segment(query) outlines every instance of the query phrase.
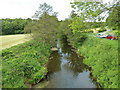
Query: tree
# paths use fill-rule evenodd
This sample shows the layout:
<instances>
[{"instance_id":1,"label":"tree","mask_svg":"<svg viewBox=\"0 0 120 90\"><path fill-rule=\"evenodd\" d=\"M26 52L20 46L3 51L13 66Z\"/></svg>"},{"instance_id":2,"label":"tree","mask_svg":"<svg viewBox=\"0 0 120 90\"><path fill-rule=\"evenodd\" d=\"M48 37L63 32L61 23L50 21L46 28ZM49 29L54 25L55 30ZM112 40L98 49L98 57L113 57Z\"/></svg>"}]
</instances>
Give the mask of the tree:
<instances>
[{"instance_id":1,"label":"tree","mask_svg":"<svg viewBox=\"0 0 120 90\"><path fill-rule=\"evenodd\" d=\"M70 14L70 17L71 19L75 17L76 15L77 17L77 15L73 9Z\"/></svg>"},{"instance_id":2,"label":"tree","mask_svg":"<svg viewBox=\"0 0 120 90\"><path fill-rule=\"evenodd\" d=\"M103 11L104 7L103 3L97 2L73 2L72 4L71 2L71 6L74 10L75 13L76 11L77 16L81 16L79 17L83 19L83 21L86 21L93 22L100 21L101 20L103 16L100 15L102 14L104 10Z\"/></svg>"},{"instance_id":3,"label":"tree","mask_svg":"<svg viewBox=\"0 0 120 90\"><path fill-rule=\"evenodd\" d=\"M62 35L67 35L71 33L71 30L69 25L71 24L72 20L71 19L67 19L65 20L60 22L59 27L59 32L58 33Z\"/></svg>"},{"instance_id":4,"label":"tree","mask_svg":"<svg viewBox=\"0 0 120 90\"><path fill-rule=\"evenodd\" d=\"M41 3L38 9L35 13L33 17L33 18L37 18L38 20L42 15L46 14L45 13L49 15L56 16L57 14L57 12L53 12L53 10L52 6L48 5L47 3L43 3L42 5Z\"/></svg>"},{"instance_id":5,"label":"tree","mask_svg":"<svg viewBox=\"0 0 120 90\"><path fill-rule=\"evenodd\" d=\"M98 28L96 27L100 26L98 22L101 22L104 18L105 14L103 14L104 12L105 5L103 3L97 2L74 2L70 4L72 5L70 6L74 9L74 13L78 14L72 19L73 21L71 25L71 29L72 28L74 33L78 32L82 32L86 30L87 29ZM100 23L102 24L104 23ZM102 26L104 25L100 25Z\"/></svg>"},{"instance_id":6,"label":"tree","mask_svg":"<svg viewBox=\"0 0 120 90\"><path fill-rule=\"evenodd\" d=\"M56 39L57 31L58 24L58 20L55 16L51 16L47 14L43 15L45 16L42 16L40 20L36 21L32 30L31 31L33 34L33 36L36 40L41 41L45 43L47 43L53 45L54 45Z\"/></svg>"},{"instance_id":7,"label":"tree","mask_svg":"<svg viewBox=\"0 0 120 90\"><path fill-rule=\"evenodd\" d=\"M27 24L27 20L23 19L19 19L15 18L17 19L2 19L2 35L16 34L22 34L25 32L23 31L26 24Z\"/></svg>"},{"instance_id":8,"label":"tree","mask_svg":"<svg viewBox=\"0 0 120 90\"><path fill-rule=\"evenodd\" d=\"M119 16L120 6L119 7L120 3L120 2L116 0L113 1L115 2L111 3L95 2L75 2L71 3L72 8L74 8L74 12L78 14L76 15L79 16L82 20L84 22L94 22L94 24L89 26L90 27L99 26L95 24L99 24L96 22L105 22L105 20L106 20L108 26L110 27L114 27L118 26L119 23L116 22L120 21L118 17ZM102 24L101 27L105 27L105 23L100 23ZM106 17L108 16L108 18ZM107 21L106 19L107 18Z\"/></svg>"},{"instance_id":9,"label":"tree","mask_svg":"<svg viewBox=\"0 0 120 90\"><path fill-rule=\"evenodd\" d=\"M39 10L36 15L38 16L36 17L40 19L36 20L34 20L34 21L26 26L25 29L26 32L31 32L34 39L38 41L38 42L42 42L48 44L50 44L52 46L56 46L55 42L57 34L58 24L59 24L58 21L57 17L54 15L53 14L52 8L51 6L46 4L46 3L42 4L41 4L39 8Z\"/></svg>"},{"instance_id":10,"label":"tree","mask_svg":"<svg viewBox=\"0 0 120 90\"><path fill-rule=\"evenodd\" d=\"M111 28L118 29L118 28L120 24L120 20L119 16L120 12L120 2L118 2L112 6L110 11L109 14L109 15L106 20L107 25Z\"/></svg>"}]
</instances>

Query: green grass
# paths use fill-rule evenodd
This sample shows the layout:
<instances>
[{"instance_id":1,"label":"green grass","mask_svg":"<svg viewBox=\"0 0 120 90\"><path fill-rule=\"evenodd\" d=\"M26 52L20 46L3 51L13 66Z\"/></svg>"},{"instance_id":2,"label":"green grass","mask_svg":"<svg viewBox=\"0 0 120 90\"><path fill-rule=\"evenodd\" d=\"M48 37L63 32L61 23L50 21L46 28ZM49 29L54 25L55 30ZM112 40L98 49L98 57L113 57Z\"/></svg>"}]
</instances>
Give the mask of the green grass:
<instances>
[{"instance_id":1,"label":"green grass","mask_svg":"<svg viewBox=\"0 0 120 90\"><path fill-rule=\"evenodd\" d=\"M95 79L96 77L97 81L98 82L99 82L101 86L101 87L106 88L118 88L118 82L119 84L118 77L118 40L111 40L102 38L98 38L93 34L92 34L88 33L90 34L85 34L85 36L84 37L88 36L87 37L86 39L84 38L85 39L79 38L83 35L82 34L74 35L74 37L67 37L69 38L68 40L70 41L71 45L73 45L77 50L79 54L85 57L84 62L86 64L90 67L92 67L92 73Z\"/></svg>"},{"instance_id":2,"label":"green grass","mask_svg":"<svg viewBox=\"0 0 120 90\"><path fill-rule=\"evenodd\" d=\"M10 47L18 44L23 43L30 40L31 39L32 39L30 35L31 34L17 34L15 35L8 35L0 36L0 41L1 39L0 46L1 47L0 50L2 50L7 48L11 48Z\"/></svg>"},{"instance_id":3,"label":"green grass","mask_svg":"<svg viewBox=\"0 0 120 90\"><path fill-rule=\"evenodd\" d=\"M90 66L91 67L92 67L93 76L96 78L97 78L97 80L103 88L118 88L118 42L117 40L113 40L101 39L93 37L89 37L83 44L82 46L78 46L78 50L80 54L81 54L86 57L85 58L84 63Z\"/></svg>"},{"instance_id":4,"label":"green grass","mask_svg":"<svg viewBox=\"0 0 120 90\"><path fill-rule=\"evenodd\" d=\"M32 40L25 43L6 49L2 51L2 84L3 88L21 88L30 87L30 84L34 84L43 79L47 72L47 70L44 66L47 62L50 55L50 46L47 45L42 43L38 43Z\"/></svg>"}]
</instances>

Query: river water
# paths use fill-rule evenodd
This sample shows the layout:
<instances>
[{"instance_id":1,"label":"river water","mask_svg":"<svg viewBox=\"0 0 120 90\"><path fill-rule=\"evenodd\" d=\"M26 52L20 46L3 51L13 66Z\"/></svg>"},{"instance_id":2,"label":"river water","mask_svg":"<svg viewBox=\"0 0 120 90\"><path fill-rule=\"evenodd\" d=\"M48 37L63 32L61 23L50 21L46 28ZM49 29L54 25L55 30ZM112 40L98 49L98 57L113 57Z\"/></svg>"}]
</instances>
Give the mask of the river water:
<instances>
[{"instance_id":1,"label":"river water","mask_svg":"<svg viewBox=\"0 0 120 90\"><path fill-rule=\"evenodd\" d=\"M67 44L69 44L66 39L61 40L63 41L59 40L58 41L57 46L59 49L58 51L54 51L51 53L51 57L50 58L47 66L48 70L47 81L47 85L43 88L97 88L98 86L95 81L94 82L91 78L91 74L88 68L88 66L83 63L83 61L84 57L80 56L79 56L73 51L74 49L69 45Z\"/></svg>"}]
</instances>

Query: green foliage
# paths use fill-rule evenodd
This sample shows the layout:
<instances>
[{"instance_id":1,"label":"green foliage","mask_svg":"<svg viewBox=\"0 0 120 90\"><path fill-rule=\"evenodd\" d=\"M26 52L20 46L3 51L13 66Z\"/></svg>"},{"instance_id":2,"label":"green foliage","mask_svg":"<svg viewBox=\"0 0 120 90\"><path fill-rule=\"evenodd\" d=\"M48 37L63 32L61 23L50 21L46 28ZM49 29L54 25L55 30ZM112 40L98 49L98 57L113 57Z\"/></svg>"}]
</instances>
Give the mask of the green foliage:
<instances>
[{"instance_id":1,"label":"green foliage","mask_svg":"<svg viewBox=\"0 0 120 90\"><path fill-rule=\"evenodd\" d=\"M27 87L27 84L32 84L36 83L42 79L46 75L47 71L45 67L44 66L47 62L48 59L47 59L50 55L50 46L42 43L38 43L35 41L30 41L23 44L18 45L2 51L2 84L3 88L23 88Z\"/></svg>"},{"instance_id":2,"label":"green foliage","mask_svg":"<svg viewBox=\"0 0 120 90\"><path fill-rule=\"evenodd\" d=\"M73 20L67 19L63 21L60 21L58 31L57 30L58 35L67 35L72 33L72 30L70 29L70 25L72 21Z\"/></svg>"},{"instance_id":3,"label":"green foliage","mask_svg":"<svg viewBox=\"0 0 120 90\"><path fill-rule=\"evenodd\" d=\"M34 74L33 75L31 80L29 80L29 83L34 84L44 78L47 71L48 70L44 67L40 67L42 68L37 72Z\"/></svg>"},{"instance_id":4,"label":"green foliage","mask_svg":"<svg viewBox=\"0 0 120 90\"><path fill-rule=\"evenodd\" d=\"M92 67L93 76L94 76L103 88L118 88L118 49L118 42L105 39L101 39L93 37L94 35L90 33L88 34L84 32L90 32L92 29L97 28L101 28L97 31L105 31L105 27L106 23L102 21L105 19L105 18L106 12L110 12L109 16L107 19L107 25L114 27L118 26L119 23L116 23L120 20L115 17L117 17L119 12L119 7L118 9L119 4L118 3L111 5L98 2L74 2L70 4L72 4L72 8L74 8L74 12L78 15L72 17L72 24L71 22L70 27L72 30L72 34L68 35L68 39L75 48L79 50L77 51L84 56L85 56L85 58L84 63ZM115 32L115 34L118 34L118 32ZM112 9L111 7L112 6Z\"/></svg>"},{"instance_id":5,"label":"green foliage","mask_svg":"<svg viewBox=\"0 0 120 90\"><path fill-rule=\"evenodd\" d=\"M34 18L40 19L44 14L47 14L51 16L56 16L57 14L57 12L53 12L53 10L52 6L51 6L46 3L42 3L44 4L40 4L38 9L35 13L33 17Z\"/></svg>"},{"instance_id":6,"label":"green foliage","mask_svg":"<svg viewBox=\"0 0 120 90\"><path fill-rule=\"evenodd\" d=\"M105 23L103 22L83 22L83 19L80 17L75 17L72 19L72 23L70 24L70 28L71 28L73 33L86 32L93 32L92 28L93 29L101 27L101 30L99 31L105 31L104 26Z\"/></svg>"},{"instance_id":7,"label":"green foliage","mask_svg":"<svg viewBox=\"0 0 120 90\"><path fill-rule=\"evenodd\" d=\"M78 32L80 33L70 34L72 35L67 35L68 39L68 41L70 41L72 46L75 46L73 47L78 48L79 45L82 45L87 38L85 33L82 33Z\"/></svg>"},{"instance_id":8,"label":"green foliage","mask_svg":"<svg viewBox=\"0 0 120 90\"><path fill-rule=\"evenodd\" d=\"M106 26L104 25L110 26L108 27L113 28L117 30L118 30L119 24L120 24L119 20L120 21L118 17L119 17L120 5L119 7L120 2L117 2L117 0L115 4L115 2L111 4L109 3L105 3L107 4L100 2L72 2L71 5L71 7L75 10L71 12L75 12L73 13L77 14L76 17L74 15L73 21L71 25L71 27L73 30L73 32L78 32L84 29L88 29L102 27L102 28ZM106 18L107 15L109 15L107 19ZM105 22L103 23L98 23L100 22ZM105 21L106 19L106 23Z\"/></svg>"},{"instance_id":9,"label":"green foliage","mask_svg":"<svg viewBox=\"0 0 120 90\"><path fill-rule=\"evenodd\" d=\"M33 38L39 42L47 43L51 45L52 46L56 46L55 42L56 44L56 41L57 31L59 23L57 18L55 14L55 12L53 12L52 6L51 6L46 3L42 3L44 4L40 4L40 5L34 16L37 20L33 20L33 22L28 24L25 28L25 32L32 33Z\"/></svg>"},{"instance_id":10,"label":"green foliage","mask_svg":"<svg viewBox=\"0 0 120 90\"><path fill-rule=\"evenodd\" d=\"M75 2L71 3L71 6L77 14L79 16L84 20L82 21L85 21L96 22L97 20L100 21L102 20L103 16L101 16L102 13L104 8L104 4L99 2Z\"/></svg>"},{"instance_id":11,"label":"green foliage","mask_svg":"<svg viewBox=\"0 0 120 90\"><path fill-rule=\"evenodd\" d=\"M71 19L77 16L77 15L73 9L70 14L70 17Z\"/></svg>"},{"instance_id":12,"label":"green foliage","mask_svg":"<svg viewBox=\"0 0 120 90\"><path fill-rule=\"evenodd\" d=\"M90 37L86 39L82 45L82 46L79 45L77 46L78 52L84 56L85 56L85 58L84 63L90 66L91 68L92 66L92 72L94 77L98 79L97 80L103 88L118 88L118 43L117 41L113 41L105 39L101 39L90 36L88 36ZM74 46L76 46L75 44Z\"/></svg>"},{"instance_id":13,"label":"green foliage","mask_svg":"<svg viewBox=\"0 0 120 90\"><path fill-rule=\"evenodd\" d=\"M23 31L25 26L28 22L28 20L22 19L2 19L2 35L16 34L22 34L25 32Z\"/></svg>"},{"instance_id":14,"label":"green foliage","mask_svg":"<svg viewBox=\"0 0 120 90\"><path fill-rule=\"evenodd\" d=\"M71 28L73 31L73 33L75 33L79 32L84 29L86 25L85 24L83 21L83 19L78 17L74 17L73 20L72 24L70 24Z\"/></svg>"},{"instance_id":15,"label":"green foliage","mask_svg":"<svg viewBox=\"0 0 120 90\"><path fill-rule=\"evenodd\" d=\"M34 39L38 40L36 41L47 43L52 45L53 46L57 45L55 43L55 42L57 34L57 31L59 23L57 18L55 17L57 16L51 16L47 14L44 14L40 19L33 22L34 23L29 24L25 27L25 31L27 32L31 32Z\"/></svg>"},{"instance_id":16,"label":"green foliage","mask_svg":"<svg viewBox=\"0 0 120 90\"><path fill-rule=\"evenodd\" d=\"M120 3L119 1L118 3L117 3L112 7L110 13L109 11L109 15L107 19L106 20L107 25L111 28L113 28L117 30L120 24L120 20L119 15L120 11L119 13L120 9L120 5L119 7Z\"/></svg>"}]
</instances>

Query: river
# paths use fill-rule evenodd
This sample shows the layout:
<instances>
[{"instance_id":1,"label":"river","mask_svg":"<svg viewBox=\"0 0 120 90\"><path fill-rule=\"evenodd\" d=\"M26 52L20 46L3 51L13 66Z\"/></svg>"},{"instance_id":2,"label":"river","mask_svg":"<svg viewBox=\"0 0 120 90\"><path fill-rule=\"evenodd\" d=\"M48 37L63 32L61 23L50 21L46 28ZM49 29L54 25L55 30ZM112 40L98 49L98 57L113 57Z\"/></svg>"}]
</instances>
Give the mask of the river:
<instances>
[{"instance_id":1,"label":"river","mask_svg":"<svg viewBox=\"0 0 120 90\"><path fill-rule=\"evenodd\" d=\"M79 55L76 54L78 53L75 53L73 48L69 45L67 44L69 44L66 39L62 39L64 40L58 40L57 45L57 47L60 49L57 51L53 51L51 54L51 58L50 56L48 64L47 66L48 70L47 81L46 79L47 84L44 85L44 88L98 88L98 84L94 81L92 80L91 73L89 70L89 67L83 63L83 61L84 57ZM38 86L38 88L43 84L38 84L34 87L37 88Z\"/></svg>"}]
</instances>

